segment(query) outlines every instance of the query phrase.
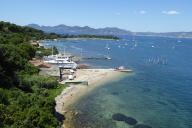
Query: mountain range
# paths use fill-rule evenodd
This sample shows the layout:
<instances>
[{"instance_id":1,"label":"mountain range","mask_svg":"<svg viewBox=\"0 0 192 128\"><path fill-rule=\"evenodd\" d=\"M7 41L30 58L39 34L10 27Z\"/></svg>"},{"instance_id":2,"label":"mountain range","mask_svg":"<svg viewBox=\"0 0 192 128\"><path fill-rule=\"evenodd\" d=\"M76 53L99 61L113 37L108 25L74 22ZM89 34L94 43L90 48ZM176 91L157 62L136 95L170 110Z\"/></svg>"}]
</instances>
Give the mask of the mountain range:
<instances>
[{"instance_id":1,"label":"mountain range","mask_svg":"<svg viewBox=\"0 0 192 128\"><path fill-rule=\"evenodd\" d=\"M68 26L63 24L55 26L41 26L37 24L30 24L26 26L28 26L36 29L41 30L48 33L66 34L77 35L87 34L92 35L129 35L146 36L152 36L169 37L186 38L192 38L192 32L166 32L162 33L148 32L133 32L126 30L114 27L98 28L99 29L88 27L90 26L79 27L81 26Z\"/></svg>"}]
</instances>

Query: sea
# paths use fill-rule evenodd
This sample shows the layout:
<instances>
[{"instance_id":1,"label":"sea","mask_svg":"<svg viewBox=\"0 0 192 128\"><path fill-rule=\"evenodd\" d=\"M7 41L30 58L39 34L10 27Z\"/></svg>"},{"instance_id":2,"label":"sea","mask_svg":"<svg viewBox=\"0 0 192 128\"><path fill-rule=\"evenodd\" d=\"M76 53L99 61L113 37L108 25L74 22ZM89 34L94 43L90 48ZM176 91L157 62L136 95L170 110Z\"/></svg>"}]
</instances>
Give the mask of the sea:
<instances>
[{"instance_id":1,"label":"sea","mask_svg":"<svg viewBox=\"0 0 192 128\"><path fill-rule=\"evenodd\" d=\"M162 37L126 36L121 36L122 39L118 40L85 39L77 39L50 41L46 40L43 42L46 47L56 46L61 52L69 52L84 58L81 63L90 65L95 68L113 68L123 66L133 70L134 72L119 79L110 81L102 86L100 86L82 98L72 106L79 114L74 118L73 125L77 128L154 128L192 128L192 39ZM137 124L131 125L125 121L120 121L114 120L113 115L116 114L121 114L137 121ZM109 56L112 60L101 59ZM85 59L87 58L93 58L91 59Z\"/></svg>"}]
</instances>

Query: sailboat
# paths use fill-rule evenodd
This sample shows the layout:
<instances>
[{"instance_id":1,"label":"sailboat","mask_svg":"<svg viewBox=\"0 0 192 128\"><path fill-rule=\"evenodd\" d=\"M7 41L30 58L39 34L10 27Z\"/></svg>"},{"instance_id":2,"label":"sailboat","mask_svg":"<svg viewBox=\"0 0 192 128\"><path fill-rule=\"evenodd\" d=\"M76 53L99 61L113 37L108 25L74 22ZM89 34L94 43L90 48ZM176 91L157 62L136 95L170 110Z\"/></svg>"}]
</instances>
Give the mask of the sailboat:
<instances>
[{"instance_id":1,"label":"sailboat","mask_svg":"<svg viewBox=\"0 0 192 128\"><path fill-rule=\"evenodd\" d=\"M110 48L108 44L108 42L105 47L106 49L110 50Z\"/></svg>"},{"instance_id":2,"label":"sailboat","mask_svg":"<svg viewBox=\"0 0 192 128\"><path fill-rule=\"evenodd\" d=\"M106 58L107 60L111 60L112 59L109 55L109 50L111 49L107 49L107 53Z\"/></svg>"}]
</instances>

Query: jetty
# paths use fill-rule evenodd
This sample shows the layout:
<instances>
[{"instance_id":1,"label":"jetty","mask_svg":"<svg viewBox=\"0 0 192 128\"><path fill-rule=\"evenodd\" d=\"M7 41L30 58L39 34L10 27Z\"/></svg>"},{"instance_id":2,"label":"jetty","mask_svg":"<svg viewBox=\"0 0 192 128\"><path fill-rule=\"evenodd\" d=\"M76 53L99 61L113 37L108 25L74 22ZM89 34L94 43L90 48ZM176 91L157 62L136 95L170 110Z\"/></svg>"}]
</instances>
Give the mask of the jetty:
<instances>
[{"instance_id":1,"label":"jetty","mask_svg":"<svg viewBox=\"0 0 192 128\"><path fill-rule=\"evenodd\" d=\"M111 58L107 57L82 57L82 59L88 59L91 60L89 59L96 60L111 60Z\"/></svg>"}]
</instances>

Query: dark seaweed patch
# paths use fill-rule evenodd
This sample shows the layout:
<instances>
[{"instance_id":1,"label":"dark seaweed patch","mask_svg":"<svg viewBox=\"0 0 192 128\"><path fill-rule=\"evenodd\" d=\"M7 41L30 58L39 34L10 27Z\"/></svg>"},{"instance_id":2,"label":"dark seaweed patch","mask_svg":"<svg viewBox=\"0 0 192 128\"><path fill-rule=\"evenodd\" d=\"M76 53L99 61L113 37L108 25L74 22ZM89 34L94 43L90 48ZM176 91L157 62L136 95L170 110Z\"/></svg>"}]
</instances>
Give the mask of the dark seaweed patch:
<instances>
[{"instance_id":1,"label":"dark seaweed patch","mask_svg":"<svg viewBox=\"0 0 192 128\"><path fill-rule=\"evenodd\" d=\"M110 94L115 95L119 95L119 93L117 92L113 92Z\"/></svg>"},{"instance_id":2,"label":"dark seaweed patch","mask_svg":"<svg viewBox=\"0 0 192 128\"><path fill-rule=\"evenodd\" d=\"M118 121L122 121L130 125L133 125L137 124L137 120L131 117L128 117L120 113L115 113L117 114L113 114L112 119Z\"/></svg>"},{"instance_id":3,"label":"dark seaweed patch","mask_svg":"<svg viewBox=\"0 0 192 128\"><path fill-rule=\"evenodd\" d=\"M143 124L138 124L133 127L134 128L153 128L151 126Z\"/></svg>"}]
</instances>

